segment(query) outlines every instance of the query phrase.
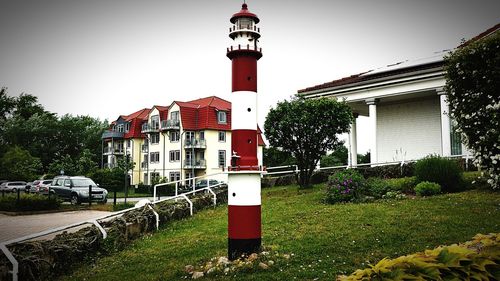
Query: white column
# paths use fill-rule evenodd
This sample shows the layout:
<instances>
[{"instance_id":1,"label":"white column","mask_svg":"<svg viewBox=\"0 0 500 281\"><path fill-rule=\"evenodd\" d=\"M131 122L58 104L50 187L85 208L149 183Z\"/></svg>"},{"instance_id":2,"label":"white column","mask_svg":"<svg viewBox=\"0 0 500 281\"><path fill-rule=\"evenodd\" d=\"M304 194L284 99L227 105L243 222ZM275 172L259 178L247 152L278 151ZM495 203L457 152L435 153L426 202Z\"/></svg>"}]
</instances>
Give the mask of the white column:
<instances>
[{"instance_id":1,"label":"white column","mask_svg":"<svg viewBox=\"0 0 500 281\"><path fill-rule=\"evenodd\" d=\"M369 109L369 113L370 121L372 129L372 134L371 139L372 137L370 152L370 161L373 165L373 163L377 163L377 104L379 100L380 99L371 98L373 99L368 99L365 101L367 105L368 103Z\"/></svg>"},{"instance_id":2,"label":"white column","mask_svg":"<svg viewBox=\"0 0 500 281\"><path fill-rule=\"evenodd\" d=\"M351 123L351 128L349 134L349 140L350 144L349 155L350 155L349 160L349 166L357 166L357 134L356 129L357 131L356 123L358 115L357 113L354 113L354 119L352 125Z\"/></svg>"},{"instance_id":3,"label":"white column","mask_svg":"<svg viewBox=\"0 0 500 281\"><path fill-rule=\"evenodd\" d=\"M442 152L442 156L451 156L451 148L450 125L450 117L448 116L449 110L449 105L446 99L447 98L446 93L442 88L436 89L438 96L439 94L440 101L441 115L440 113L441 119L441 136Z\"/></svg>"}]
</instances>

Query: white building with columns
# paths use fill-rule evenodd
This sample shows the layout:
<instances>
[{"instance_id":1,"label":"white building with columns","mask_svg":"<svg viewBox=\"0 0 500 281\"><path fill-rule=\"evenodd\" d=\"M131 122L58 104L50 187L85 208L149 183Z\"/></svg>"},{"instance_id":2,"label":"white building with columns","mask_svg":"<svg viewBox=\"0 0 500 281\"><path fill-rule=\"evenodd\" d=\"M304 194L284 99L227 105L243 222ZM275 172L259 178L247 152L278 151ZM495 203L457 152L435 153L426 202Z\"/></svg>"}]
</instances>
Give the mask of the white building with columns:
<instances>
[{"instance_id":1,"label":"white building with columns","mask_svg":"<svg viewBox=\"0 0 500 281\"><path fill-rule=\"evenodd\" d=\"M444 90L445 83L444 56L449 52L446 50L423 59L408 60L304 89L298 91L298 95L307 98L329 97L339 100L345 100L352 109L355 117L364 116L369 118L371 130L367 140L370 144L370 159L372 164L408 160L416 160L432 154L444 156L467 156L472 154L462 143L461 136L455 132L455 121L448 116L449 108ZM355 119L350 131L348 140L349 160L349 166L357 166L358 133ZM458 48L500 31L500 23L471 39L461 44Z\"/></svg>"},{"instance_id":2,"label":"white building with columns","mask_svg":"<svg viewBox=\"0 0 500 281\"><path fill-rule=\"evenodd\" d=\"M371 132L369 136L371 163L379 163L419 159L431 154L446 156L470 154L462 144L460 136L454 132L453 123L448 115L448 106L443 88L445 86L443 53L428 58L411 61L407 61L315 86L298 91L299 95L307 98L330 97L339 100L345 100L352 109L355 117L362 116L369 117ZM357 152L358 134L355 120L352 125L348 140L349 158L349 165L357 165Z\"/></svg>"}]
</instances>

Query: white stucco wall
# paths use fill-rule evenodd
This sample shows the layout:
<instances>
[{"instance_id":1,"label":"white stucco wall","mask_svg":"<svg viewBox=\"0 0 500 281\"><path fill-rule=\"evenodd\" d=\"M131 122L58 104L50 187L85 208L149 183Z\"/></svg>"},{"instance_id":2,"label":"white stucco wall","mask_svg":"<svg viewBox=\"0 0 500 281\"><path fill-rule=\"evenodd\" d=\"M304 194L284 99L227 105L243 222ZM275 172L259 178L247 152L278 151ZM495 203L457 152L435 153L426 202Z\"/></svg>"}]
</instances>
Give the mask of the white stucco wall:
<instances>
[{"instance_id":1,"label":"white stucco wall","mask_svg":"<svg viewBox=\"0 0 500 281\"><path fill-rule=\"evenodd\" d=\"M430 154L441 154L441 126L439 96L429 97L424 99L401 102L402 103L386 104L381 103L377 107L377 156L378 162L397 161L402 160L402 154L406 153L405 160L422 158Z\"/></svg>"}]
</instances>

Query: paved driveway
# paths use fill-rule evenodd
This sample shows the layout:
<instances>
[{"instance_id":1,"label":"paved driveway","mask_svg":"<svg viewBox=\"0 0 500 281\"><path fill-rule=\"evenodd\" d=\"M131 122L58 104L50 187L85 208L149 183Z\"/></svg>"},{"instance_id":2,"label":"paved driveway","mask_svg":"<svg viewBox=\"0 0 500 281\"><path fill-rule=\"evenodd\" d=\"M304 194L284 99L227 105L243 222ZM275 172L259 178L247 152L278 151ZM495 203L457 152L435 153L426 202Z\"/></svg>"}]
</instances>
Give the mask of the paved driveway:
<instances>
[{"instance_id":1,"label":"paved driveway","mask_svg":"<svg viewBox=\"0 0 500 281\"><path fill-rule=\"evenodd\" d=\"M109 212L99 211L73 211L69 212L65 212L33 215L17 216L11 216L0 214L0 242L6 241L23 236L66 225L103 216L110 213Z\"/></svg>"}]
</instances>

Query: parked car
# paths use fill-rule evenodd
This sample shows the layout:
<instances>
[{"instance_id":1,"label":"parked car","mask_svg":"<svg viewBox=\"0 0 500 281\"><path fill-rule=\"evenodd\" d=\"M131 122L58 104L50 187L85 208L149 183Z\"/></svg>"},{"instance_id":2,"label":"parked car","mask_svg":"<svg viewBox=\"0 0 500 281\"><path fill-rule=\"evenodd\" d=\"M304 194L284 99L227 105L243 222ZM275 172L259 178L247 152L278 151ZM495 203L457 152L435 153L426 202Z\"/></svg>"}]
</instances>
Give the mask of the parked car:
<instances>
[{"instance_id":1,"label":"parked car","mask_svg":"<svg viewBox=\"0 0 500 281\"><path fill-rule=\"evenodd\" d=\"M70 201L74 205L89 201L89 186L93 186L92 187L91 201L96 201L103 204L107 202L107 197L108 193L106 189L97 186L93 180L89 178L81 176L60 176L53 179L50 186L50 190L51 194L55 194L61 199Z\"/></svg>"},{"instance_id":2,"label":"parked car","mask_svg":"<svg viewBox=\"0 0 500 281\"><path fill-rule=\"evenodd\" d=\"M199 180L195 185L196 189L199 189L204 188L210 186L210 187L215 186L218 188L223 188L227 187L227 184L221 181L220 181L213 179L208 180L204 179L203 180Z\"/></svg>"},{"instance_id":3,"label":"parked car","mask_svg":"<svg viewBox=\"0 0 500 281\"><path fill-rule=\"evenodd\" d=\"M26 182L22 181L8 181L10 182L5 182L1 184L0 185L0 191L13 192L17 192L17 190L26 190L27 184Z\"/></svg>"},{"instance_id":4,"label":"parked car","mask_svg":"<svg viewBox=\"0 0 500 281\"><path fill-rule=\"evenodd\" d=\"M47 180L42 180L34 187L35 191L36 192L40 194L47 195L49 190L49 188L53 180L54 179L45 179Z\"/></svg>"},{"instance_id":5,"label":"parked car","mask_svg":"<svg viewBox=\"0 0 500 281\"><path fill-rule=\"evenodd\" d=\"M35 187L41 180L36 180L32 182L28 182L26 186L26 192L29 193L35 193L37 192Z\"/></svg>"}]
</instances>

